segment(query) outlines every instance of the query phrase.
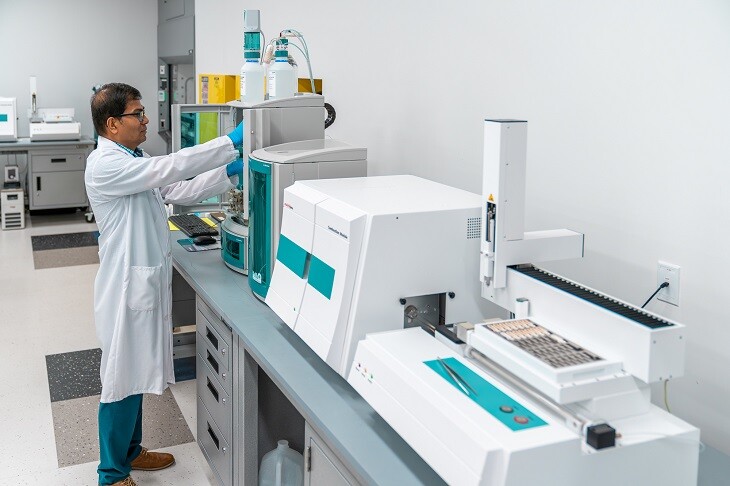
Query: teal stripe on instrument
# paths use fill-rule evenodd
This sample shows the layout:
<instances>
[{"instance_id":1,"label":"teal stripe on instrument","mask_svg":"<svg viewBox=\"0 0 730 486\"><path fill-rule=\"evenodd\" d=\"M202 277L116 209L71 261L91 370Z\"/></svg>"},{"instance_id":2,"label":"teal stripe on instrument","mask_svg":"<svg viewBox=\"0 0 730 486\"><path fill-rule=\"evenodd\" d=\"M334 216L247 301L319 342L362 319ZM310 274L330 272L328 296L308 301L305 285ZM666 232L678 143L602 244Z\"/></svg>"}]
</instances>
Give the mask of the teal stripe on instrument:
<instances>
[{"instance_id":1,"label":"teal stripe on instrument","mask_svg":"<svg viewBox=\"0 0 730 486\"><path fill-rule=\"evenodd\" d=\"M265 163L258 160L252 157L249 157L249 167L259 172L267 174L271 174L271 164Z\"/></svg>"},{"instance_id":2,"label":"teal stripe on instrument","mask_svg":"<svg viewBox=\"0 0 730 486\"><path fill-rule=\"evenodd\" d=\"M8 115L6 114L0 114L0 122L7 122L8 120Z\"/></svg>"},{"instance_id":3,"label":"teal stripe on instrument","mask_svg":"<svg viewBox=\"0 0 730 486\"><path fill-rule=\"evenodd\" d=\"M260 297L265 298L270 284L271 270L273 266L275 257L272 247L272 231L271 227L273 219L272 206L272 193L271 164L266 164L249 156L249 236L248 245L249 251L248 264L249 268L248 277L249 285L253 293Z\"/></svg>"},{"instance_id":4,"label":"teal stripe on instrument","mask_svg":"<svg viewBox=\"0 0 730 486\"><path fill-rule=\"evenodd\" d=\"M335 273L335 269L313 255L311 257L309 272L308 283L328 299L330 299L332 291Z\"/></svg>"},{"instance_id":5,"label":"teal stripe on instrument","mask_svg":"<svg viewBox=\"0 0 730 486\"><path fill-rule=\"evenodd\" d=\"M457 383L449 374L438 360L424 361L425 364L448 382L460 392L465 394L487 412L513 431L518 431L546 425L547 423L528 409L484 379L461 362L454 358L444 358L443 361L465 382L472 388L473 392L465 393Z\"/></svg>"},{"instance_id":6,"label":"teal stripe on instrument","mask_svg":"<svg viewBox=\"0 0 730 486\"><path fill-rule=\"evenodd\" d=\"M301 278L304 278L306 263L308 252L288 238L284 235L280 235L276 259L290 269L294 273Z\"/></svg>"}]
</instances>

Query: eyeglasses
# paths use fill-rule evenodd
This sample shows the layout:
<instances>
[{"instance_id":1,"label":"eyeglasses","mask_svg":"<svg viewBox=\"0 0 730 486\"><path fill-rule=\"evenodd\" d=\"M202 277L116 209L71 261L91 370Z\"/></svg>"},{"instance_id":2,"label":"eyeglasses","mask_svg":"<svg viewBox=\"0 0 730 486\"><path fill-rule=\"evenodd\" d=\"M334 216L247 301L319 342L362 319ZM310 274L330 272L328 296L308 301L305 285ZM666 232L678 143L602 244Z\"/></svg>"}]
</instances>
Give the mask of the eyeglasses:
<instances>
[{"instance_id":1,"label":"eyeglasses","mask_svg":"<svg viewBox=\"0 0 730 486\"><path fill-rule=\"evenodd\" d=\"M123 113L125 114L114 115L114 117L117 117L132 116L136 117L141 124L144 120L145 116L145 110L140 110L142 111L138 111L131 113Z\"/></svg>"}]
</instances>

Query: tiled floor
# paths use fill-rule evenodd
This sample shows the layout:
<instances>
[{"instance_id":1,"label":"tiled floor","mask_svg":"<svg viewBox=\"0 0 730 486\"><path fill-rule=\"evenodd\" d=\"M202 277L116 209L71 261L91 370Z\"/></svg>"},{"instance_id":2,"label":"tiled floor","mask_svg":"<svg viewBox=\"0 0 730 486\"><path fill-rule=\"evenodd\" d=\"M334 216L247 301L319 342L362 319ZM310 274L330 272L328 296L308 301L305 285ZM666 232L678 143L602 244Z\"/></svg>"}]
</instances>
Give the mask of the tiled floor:
<instances>
[{"instance_id":1,"label":"tiled floor","mask_svg":"<svg viewBox=\"0 0 730 486\"><path fill-rule=\"evenodd\" d=\"M102 352L100 348L55 354L46 356L47 369L51 402L61 401L101 394L101 382L99 374L100 361Z\"/></svg>"},{"instance_id":2,"label":"tiled floor","mask_svg":"<svg viewBox=\"0 0 730 486\"><path fill-rule=\"evenodd\" d=\"M35 269L55 268L76 265L98 264L98 241L99 233L95 231L85 232L31 236L34 264Z\"/></svg>"},{"instance_id":3,"label":"tiled floor","mask_svg":"<svg viewBox=\"0 0 730 486\"><path fill-rule=\"evenodd\" d=\"M80 265L34 270L31 236L88 232L96 230L96 226L85 222L81 213L73 215L33 216L25 230L0 231L0 373L0 486L31 485L96 485L97 458L81 464L59 468L54 428L53 407L50 398L46 356L98 348L93 321L93 282L99 264ZM176 465L167 470L148 473L134 472L133 476L140 485L180 484L201 486L215 484L212 474L196 442L188 443L163 449L176 455ZM196 399L195 380L175 384L170 390L193 436L196 429Z\"/></svg>"},{"instance_id":4,"label":"tiled floor","mask_svg":"<svg viewBox=\"0 0 730 486\"><path fill-rule=\"evenodd\" d=\"M52 411L58 461L59 467L63 467L97 460L99 456L98 431L97 417L100 395L95 395L54 402L52 404ZM143 443L150 451L191 442L195 440L174 396L169 389L162 395L145 395L143 401Z\"/></svg>"}]
</instances>

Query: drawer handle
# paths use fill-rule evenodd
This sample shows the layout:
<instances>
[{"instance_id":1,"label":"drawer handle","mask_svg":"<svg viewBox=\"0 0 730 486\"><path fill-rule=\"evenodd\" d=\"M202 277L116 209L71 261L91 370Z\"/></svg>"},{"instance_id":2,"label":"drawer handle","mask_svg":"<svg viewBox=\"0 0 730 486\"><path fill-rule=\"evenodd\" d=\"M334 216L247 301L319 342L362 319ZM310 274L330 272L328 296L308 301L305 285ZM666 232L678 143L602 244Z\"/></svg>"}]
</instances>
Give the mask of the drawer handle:
<instances>
[{"instance_id":1,"label":"drawer handle","mask_svg":"<svg viewBox=\"0 0 730 486\"><path fill-rule=\"evenodd\" d=\"M39 176L37 177L36 178L36 190L39 191L41 190L41 177Z\"/></svg>"},{"instance_id":2,"label":"drawer handle","mask_svg":"<svg viewBox=\"0 0 730 486\"><path fill-rule=\"evenodd\" d=\"M212 356L208 350L206 350L207 360L216 373L219 373L219 366L217 360Z\"/></svg>"},{"instance_id":3,"label":"drawer handle","mask_svg":"<svg viewBox=\"0 0 730 486\"><path fill-rule=\"evenodd\" d=\"M51 163L64 163L68 160L65 158L51 158Z\"/></svg>"},{"instance_id":4,"label":"drawer handle","mask_svg":"<svg viewBox=\"0 0 730 486\"><path fill-rule=\"evenodd\" d=\"M219 394L215 387L211 382L209 378L206 377L207 385L207 387L210 392L213 396L216 401L219 402Z\"/></svg>"},{"instance_id":5,"label":"drawer handle","mask_svg":"<svg viewBox=\"0 0 730 486\"><path fill-rule=\"evenodd\" d=\"M219 440L213 431L209 423L207 423L207 430L209 435L213 441L215 446L216 446L216 449L220 450Z\"/></svg>"},{"instance_id":6,"label":"drawer handle","mask_svg":"<svg viewBox=\"0 0 730 486\"><path fill-rule=\"evenodd\" d=\"M206 337L210 343L214 346L217 351L218 349L218 340L211 330L206 326Z\"/></svg>"}]
</instances>

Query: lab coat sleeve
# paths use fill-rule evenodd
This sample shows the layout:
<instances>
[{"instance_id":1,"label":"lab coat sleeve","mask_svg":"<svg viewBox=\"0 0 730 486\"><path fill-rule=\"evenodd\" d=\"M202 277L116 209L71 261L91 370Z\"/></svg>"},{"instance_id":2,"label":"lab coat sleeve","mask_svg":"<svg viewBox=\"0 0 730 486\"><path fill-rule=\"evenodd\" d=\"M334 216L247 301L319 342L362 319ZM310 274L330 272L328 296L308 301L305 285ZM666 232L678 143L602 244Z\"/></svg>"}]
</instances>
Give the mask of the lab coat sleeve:
<instances>
[{"instance_id":1,"label":"lab coat sleeve","mask_svg":"<svg viewBox=\"0 0 730 486\"><path fill-rule=\"evenodd\" d=\"M94 164L91 176L94 187L102 193L111 196L122 196L134 194L184 181L197 175L225 165L235 159L238 154L229 138L224 135L203 144L183 149L170 155L153 157L102 157ZM221 172L225 175L224 167Z\"/></svg>"},{"instance_id":2,"label":"lab coat sleeve","mask_svg":"<svg viewBox=\"0 0 730 486\"><path fill-rule=\"evenodd\" d=\"M222 193L236 186L232 180L233 179L237 180L237 175L230 179L227 175L225 166L216 168L197 176L191 180L177 182L160 188L160 193L163 199L166 204L179 204L183 205L195 203L208 198Z\"/></svg>"}]
</instances>

